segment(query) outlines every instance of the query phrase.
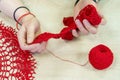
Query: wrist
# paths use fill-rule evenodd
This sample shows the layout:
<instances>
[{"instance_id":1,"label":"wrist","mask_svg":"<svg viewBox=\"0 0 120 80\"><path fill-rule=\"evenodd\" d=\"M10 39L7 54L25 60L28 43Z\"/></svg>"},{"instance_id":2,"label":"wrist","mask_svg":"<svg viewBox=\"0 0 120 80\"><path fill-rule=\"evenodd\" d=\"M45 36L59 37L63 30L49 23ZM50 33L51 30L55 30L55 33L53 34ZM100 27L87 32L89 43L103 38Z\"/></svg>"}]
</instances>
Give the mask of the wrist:
<instances>
[{"instance_id":1,"label":"wrist","mask_svg":"<svg viewBox=\"0 0 120 80\"><path fill-rule=\"evenodd\" d=\"M34 18L36 16L30 12L29 12L27 13L26 13L19 17L16 23L16 26L19 31L18 24L20 24L21 25L27 21L28 22L33 19L31 18Z\"/></svg>"},{"instance_id":2,"label":"wrist","mask_svg":"<svg viewBox=\"0 0 120 80\"><path fill-rule=\"evenodd\" d=\"M25 14L29 12L29 11L25 9L21 9L17 11L15 15L16 20L20 19L18 18Z\"/></svg>"},{"instance_id":3,"label":"wrist","mask_svg":"<svg viewBox=\"0 0 120 80\"><path fill-rule=\"evenodd\" d=\"M34 18L36 17L34 15L30 13L30 14L27 15L20 19L22 20L19 20L19 23L22 24L28 21L33 19Z\"/></svg>"},{"instance_id":4,"label":"wrist","mask_svg":"<svg viewBox=\"0 0 120 80\"><path fill-rule=\"evenodd\" d=\"M16 8L14 12L13 13L13 17L16 22L21 25L18 20L20 16L21 17L23 15L24 15L30 12L30 11L27 7L23 6L19 6L21 7Z\"/></svg>"}]
</instances>

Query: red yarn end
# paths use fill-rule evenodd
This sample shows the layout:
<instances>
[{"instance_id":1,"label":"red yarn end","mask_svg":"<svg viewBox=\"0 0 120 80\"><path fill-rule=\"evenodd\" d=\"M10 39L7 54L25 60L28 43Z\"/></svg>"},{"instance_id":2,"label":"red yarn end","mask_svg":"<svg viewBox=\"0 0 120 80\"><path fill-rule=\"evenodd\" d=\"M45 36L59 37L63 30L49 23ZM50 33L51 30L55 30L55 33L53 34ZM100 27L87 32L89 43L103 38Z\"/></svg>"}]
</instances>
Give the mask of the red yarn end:
<instances>
[{"instance_id":1,"label":"red yarn end","mask_svg":"<svg viewBox=\"0 0 120 80\"><path fill-rule=\"evenodd\" d=\"M106 46L102 44L99 45L91 49L89 55L89 60L92 66L97 69L100 70L108 68L112 63L113 61L113 54L111 50Z\"/></svg>"}]
</instances>

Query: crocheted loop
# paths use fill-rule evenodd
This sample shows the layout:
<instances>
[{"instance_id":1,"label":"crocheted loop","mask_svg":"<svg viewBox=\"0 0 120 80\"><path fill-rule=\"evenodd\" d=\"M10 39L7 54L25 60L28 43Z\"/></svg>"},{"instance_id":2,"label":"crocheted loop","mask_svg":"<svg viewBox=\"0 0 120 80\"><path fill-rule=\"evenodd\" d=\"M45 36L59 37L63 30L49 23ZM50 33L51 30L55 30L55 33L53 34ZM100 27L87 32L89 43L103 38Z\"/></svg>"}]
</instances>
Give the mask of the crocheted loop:
<instances>
[{"instance_id":1,"label":"crocheted loop","mask_svg":"<svg viewBox=\"0 0 120 80\"><path fill-rule=\"evenodd\" d=\"M34 65L36 64L35 60L30 52L22 50L21 49L19 45L17 37L16 32L12 27L4 26L1 22L0 25L0 80L33 80L34 78L33 74L35 74L35 71L34 70L36 66Z\"/></svg>"}]
</instances>

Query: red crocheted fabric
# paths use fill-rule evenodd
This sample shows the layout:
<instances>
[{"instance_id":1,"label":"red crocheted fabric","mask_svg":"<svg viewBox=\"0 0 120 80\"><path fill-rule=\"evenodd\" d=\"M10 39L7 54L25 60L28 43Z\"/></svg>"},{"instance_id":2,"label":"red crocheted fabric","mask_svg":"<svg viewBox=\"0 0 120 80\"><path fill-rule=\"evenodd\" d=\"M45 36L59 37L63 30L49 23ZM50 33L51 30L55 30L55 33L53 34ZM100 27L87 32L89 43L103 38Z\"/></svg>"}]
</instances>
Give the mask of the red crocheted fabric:
<instances>
[{"instance_id":1,"label":"red crocheted fabric","mask_svg":"<svg viewBox=\"0 0 120 80\"><path fill-rule=\"evenodd\" d=\"M36 64L35 60L31 54L27 51L25 51L21 50L20 45L19 47L18 39L17 39L15 30L12 28L7 26L5 27L2 23L1 21L0 24L0 80L32 80L34 79L33 74L35 74L34 67L35 69L35 64Z\"/></svg>"},{"instance_id":2,"label":"red crocheted fabric","mask_svg":"<svg viewBox=\"0 0 120 80\"><path fill-rule=\"evenodd\" d=\"M112 64L113 60L113 54L111 50L106 46L102 44L99 45L91 49L89 55L89 60L92 66L97 69L101 70L107 68Z\"/></svg>"},{"instance_id":3,"label":"red crocheted fabric","mask_svg":"<svg viewBox=\"0 0 120 80\"><path fill-rule=\"evenodd\" d=\"M55 34L46 32L40 35L35 39L33 43L39 43L43 41L47 41L51 38L57 38L55 39L60 38L61 38L65 40L72 40L74 38L72 34L72 30L75 29L77 30L77 27L74 21L73 17L66 17L68 18L64 18L63 21L64 25L68 27L63 28L60 32L61 33ZM76 19L78 19L82 22L83 19L87 19L91 24L95 26L98 25L99 25L100 21L101 23L101 18L97 12L95 7L92 5L88 5L80 11L79 14Z\"/></svg>"}]
</instances>

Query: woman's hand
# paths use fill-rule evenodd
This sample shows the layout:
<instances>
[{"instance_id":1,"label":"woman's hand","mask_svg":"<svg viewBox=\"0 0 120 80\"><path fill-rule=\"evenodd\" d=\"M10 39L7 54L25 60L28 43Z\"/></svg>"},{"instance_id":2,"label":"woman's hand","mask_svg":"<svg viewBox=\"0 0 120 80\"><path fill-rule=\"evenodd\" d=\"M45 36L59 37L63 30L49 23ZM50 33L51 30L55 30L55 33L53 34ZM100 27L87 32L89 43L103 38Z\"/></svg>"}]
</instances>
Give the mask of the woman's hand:
<instances>
[{"instance_id":1,"label":"woman's hand","mask_svg":"<svg viewBox=\"0 0 120 80\"><path fill-rule=\"evenodd\" d=\"M76 5L74 9L74 19L77 26L79 30L80 31L73 30L72 33L75 37L78 37L79 35L79 33L87 34L90 33L94 34L97 33L97 27L94 26L90 24L88 20L84 19L81 23L81 21L77 19L76 18L81 10L85 7L90 4L94 6L96 9L98 13L102 18L102 20L100 24L105 24L105 22L104 18L100 13L97 7L97 4L92 0L79 0L79 1ZM98 26L98 25L97 24L97 26Z\"/></svg>"},{"instance_id":2,"label":"woman's hand","mask_svg":"<svg viewBox=\"0 0 120 80\"><path fill-rule=\"evenodd\" d=\"M22 26L20 28L17 35L18 37L18 39L21 49L25 50L29 50L31 52L42 52L46 47L47 42L45 42L34 44L29 44L32 43L34 39L40 32L40 24L37 18L32 15L28 15L24 17L21 21Z\"/></svg>"}]
</instances>

